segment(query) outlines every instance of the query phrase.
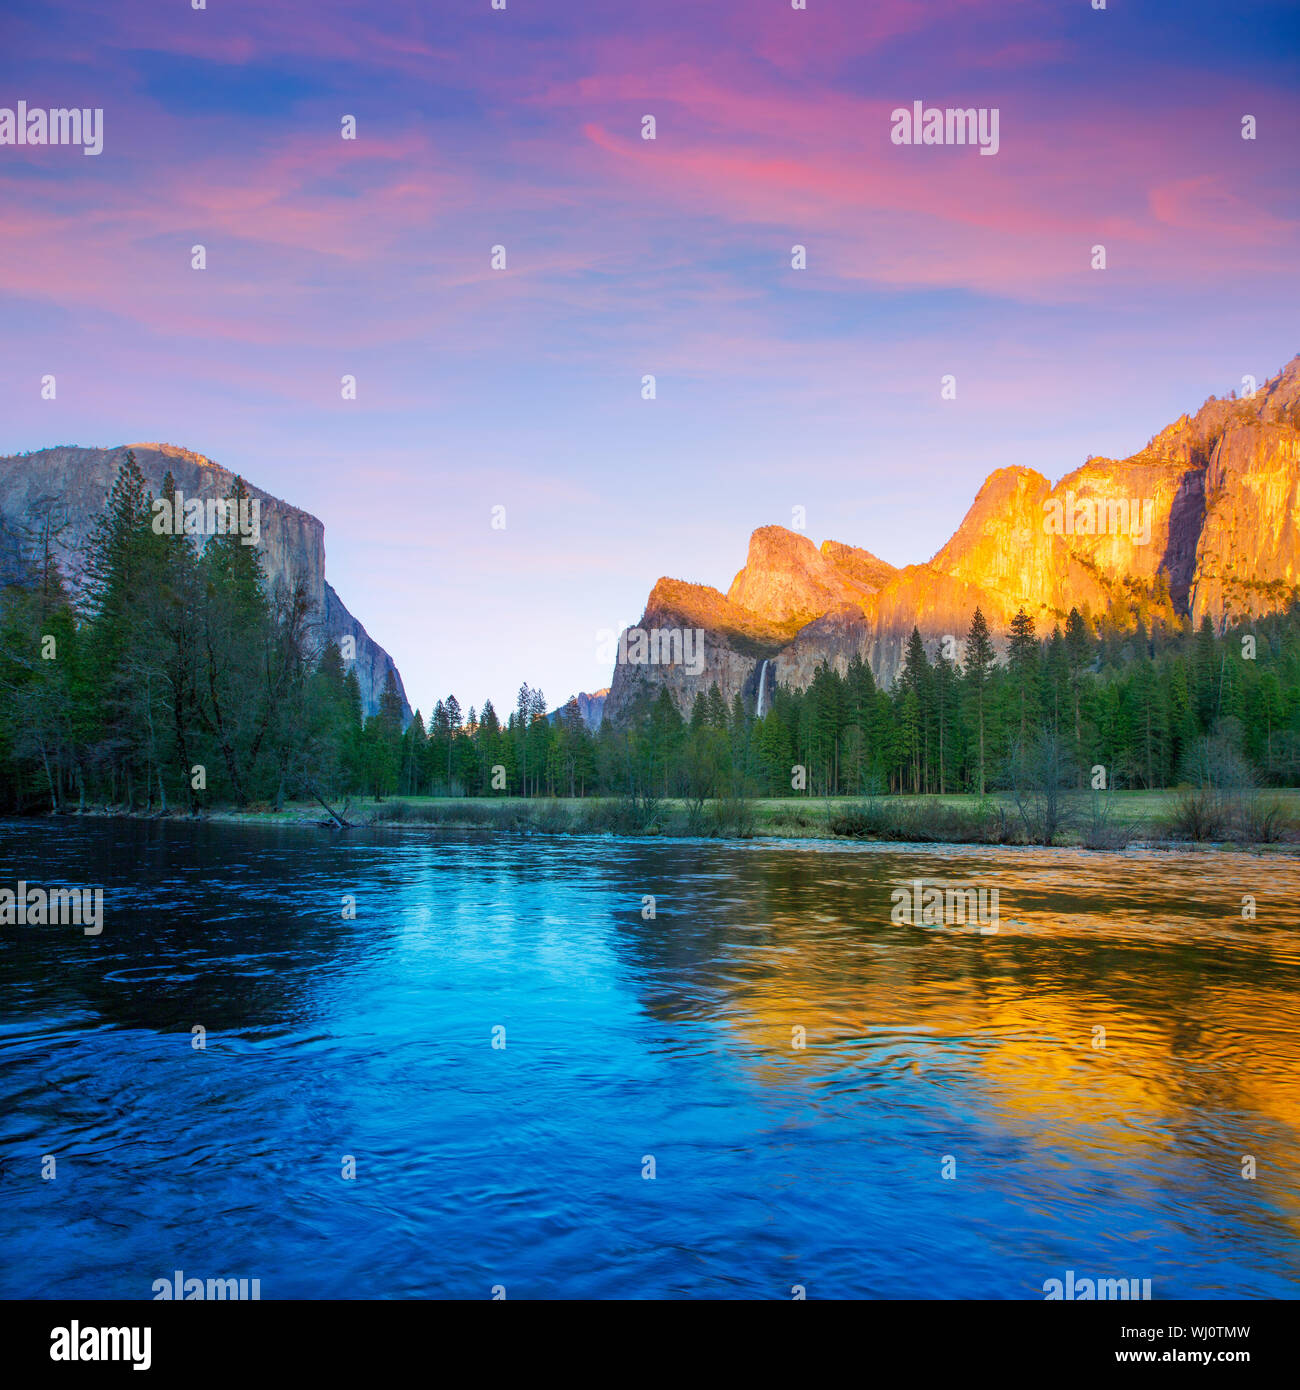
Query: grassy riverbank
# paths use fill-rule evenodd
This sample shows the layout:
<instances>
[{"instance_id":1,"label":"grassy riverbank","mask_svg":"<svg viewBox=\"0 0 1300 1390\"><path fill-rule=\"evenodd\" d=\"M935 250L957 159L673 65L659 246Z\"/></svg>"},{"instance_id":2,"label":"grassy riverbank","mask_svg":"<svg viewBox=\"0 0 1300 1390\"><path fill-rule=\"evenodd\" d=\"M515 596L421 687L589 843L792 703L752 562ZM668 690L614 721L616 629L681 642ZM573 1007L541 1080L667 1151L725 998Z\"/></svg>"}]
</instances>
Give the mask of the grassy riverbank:
<instances>
[{"instance_id":1,"label":"grassy riverbank","mask_svg":"<svg viewBox=\"0 0 1300 1390\"><path fill-rule=\"evenodd\" d=\"M894 842L1072 845L1113 850L1129 844L1300 844L1300 789L1232 792L1181 790L1159 792L1068 793L1019 803L1010 794L817 799L803 797L718 800L694 803L668 798L597 798L567 799L398 797L350 802L343 812L351 825L474 828L510 833L700 836L730 839L775 838L868 840ZM319 805L293 802L277 813L268 808L212 810L211 820L312 823L325 819Z\"/></svg>"}]
</instances>

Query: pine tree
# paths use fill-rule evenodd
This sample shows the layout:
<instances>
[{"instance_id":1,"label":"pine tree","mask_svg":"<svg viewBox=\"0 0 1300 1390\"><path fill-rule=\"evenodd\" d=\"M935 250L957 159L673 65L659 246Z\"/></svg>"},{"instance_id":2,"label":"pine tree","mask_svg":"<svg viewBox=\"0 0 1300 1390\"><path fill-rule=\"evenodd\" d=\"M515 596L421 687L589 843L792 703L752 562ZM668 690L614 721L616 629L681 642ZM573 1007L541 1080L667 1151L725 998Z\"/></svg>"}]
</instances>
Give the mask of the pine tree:
<instances>
[{"instance_id":1,"label":"pine tree","mask_svg":"<svg viewBox=\"0 0 1300 1390\"><path fill-rule=\"evenodd\" d=\"M390 664L386 669L384 682L378 704L378 716L389 735L394 736L400 734L402 723L402 699L396 683L394 667Z\"/></svg>"},{"instance_id":2,"label":"pine tree","mask_svg":"<svg viewBox=\"0 0 1300 1390\"><path fill-rule=\"evenodd\" d=\"M927 766L926 777L928 782L928 758L927 737L930 721L931 673L919 629L914 626L906 646L903 666L899 681L900 752L910 767L913 793L922 791L922 768Z\"/></svg>"},{"instance_id":3,"label":"pine tree","mask_svg":"<svg viewBox=\"0 0 1300 1390\"><path fill-rule=\"evenodd\" d=\"M941 651L936 658L933 678L938 758L938 791L942 794L946 791L950 757L957 751L960 710L958 681L955 666Z\"/></svg>"},{"instance_id":4,"label":"pine tree","mask_svg":"<svg viewBox=\"0 0 1300 1390\"><path fill-rule=\"evenodd\" d=\"M421 713L417 708L402 739L402 761L399 781L402 790L408 794L418 794L421 789L427 742L427 737Z\"/></svg>"},{"instance_id":5,"label":"pine tree","mask_svg":"<svg viewBox=\"0 0 1300 1390\"><path fill-rule=\"evenodd\" d=\"M199 564L199 580L202 593L198 642L199 650L195 705L200 723L216 743L236 801L245 805L254 794L253 773L281 691L277 677L284 673L270 663L271 613L256 547L246 546L237 530L208 535ZM229 500L237 507L247 494L241 479L235 479Z\"/></svg>"},{"instance_id":6,"label":"pine tree","mask_svg":"<svg viewBox=\"0 0 1300 1390\"><path fill-rule=\"evenodd\" d=\"M986 622L981 610L977 606L965 642L964 652L965 664L965 680L972 693L978 732L978 788L981 798L986 794L985 759L985 713L986 695L995 658L995 653Z\"/></svg>"},{"instance_id":7,"label":"pine tree","mask_svg":"<svg viewBox=\"0 0 1300 1390\"><path fill-rule=\"evenodd\" d=\"M1220 658L1212 621L1208 613L1203 616L1196 634L1193 662L1194 680L1194 710L1201 733L1210 733L1221 710L1222 679Z\"/></svg>"},{"instance_id":8,"label":"pine tree","mask_svg":"<svg viewBox=\"0 0 1300 1390\"><path fill-rule=\"evenodd\" d=\"M1036 725L1038 719L1039 649L1033 620L1022 606L1013 618L1009 632L1008 666L1018 706L1019 720L1018 748L1025 749L1031 725Z\"/></svg>"},{"instance_id":9,"label":"pine tree","mask_svg":"<svg viewBox=\"0 0 1300 1390\"><path fill-rule=\"evenodd\" d=\"M510 722L515 734L514 742L519 751L521 786L521 795L525 796L529 795L527 731L533 705L533 693L525 681L518 690L516 711Z\"/></svg>"},{"instance_id":10,"label":"pine tree","mask_svg":"<svg viewBox=\"0 0 1300 1390\"><path fill-rule=\"evenodd\" d=\"M1081 708L1082 674L1090 658L1090 640L1086 623L1077 608L1072 607L1067 617L1064 639L1064 651L1067 671L1070 698L1073 710L1074 740L1072 752L1075 758L1081 762L1082 741Z\"/></svg>"},{"instance_id":11,"label":"pine tree","mask_svg":"<svg viewBox=\"0 0 1300 1390\"><path fill-rule=\"evenodd\" d=\"M706 698L706 708L705 719L708 727L726 731L728 725L728 713L726 703L715 680L711 685Z\"/></svg>"}]
</instances>

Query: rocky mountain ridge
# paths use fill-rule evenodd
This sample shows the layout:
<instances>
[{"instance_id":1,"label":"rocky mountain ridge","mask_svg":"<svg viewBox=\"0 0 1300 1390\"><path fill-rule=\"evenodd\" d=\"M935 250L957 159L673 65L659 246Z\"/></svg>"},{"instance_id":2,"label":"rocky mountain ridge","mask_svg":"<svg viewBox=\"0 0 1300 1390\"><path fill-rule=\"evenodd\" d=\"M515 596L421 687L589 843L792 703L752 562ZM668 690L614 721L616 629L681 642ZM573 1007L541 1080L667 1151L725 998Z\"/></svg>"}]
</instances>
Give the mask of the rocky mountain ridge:
<instances>
[{"instance_id":1,"label":"rocky mountain ridge","mask_svg":"<svg viewBox=\"0 0 1300 1390\"><path fill-rule=\"evenodd\" d=\"M109 448L53 447L22 455L0 456L0 517L11 526L22 526L50 502L57 503L67 527L61 538L60 565L72 586L80 585L80 560L93 526L128 450L132 451L153 495L161 495L163 481L169 470L185 496L205 499L228 496L236 475L206 457L170 444L142 443ZM260 499L260 550L266 575L271 584L302 571L314 603L318 637L339 641L348 635L355 639L355 662L365 714L376 713L388 669L392 669L400 691L403 683L390 656L369 635L360 622L352 616L325 577L324 525L318 518L267 493L245 478L249 497ZM404 719L411 715L403 690Z\"/></svg>"},{"instance_id":2,"label":"rocky mountain ridge","mask_svg":"<svg viewBox=\"0 0 1300 1390\"><path fill-rule=\"evenodd\" d=\"M577 703L578 711L584 725L589 732L595 733L602 724L605 702L610 690L606 688L593 692L581 692L569 698ZM563 715L569 701L566 701L546 716L553 723L557 722Z\"/></svg>"},{"instance_id":3,"label":"rocky mountain ridge","mask_svg":"<svg viewBox=\"0 0 1300 1390\"><path fill-rule=\"evenodd\" d=\"M1218 626L1280 608L1300 591L1300 362L1299 356L1249 398L1209 399L1194 416L1182 416L1126 460L1093 457L1054 484L1033 469L1009 466L989 474L955 534L928 562L896 568L859 548L829 539L820 545L779 525L754 531L745 563L724 595L712 587L661 577L650 593L639 627L704 629L703 670L693 674L683 665L617 664L604 717L618 722L640 698L666 685L684 714L715 680L728 704L738 692L751 710L773 681L803 689L823 660L842 672L855 654L867 661L878 681L888 687L901 666L905 642L916 625L932 658L947 636L961 640L978 605L998 640L1022 605L1043 635L1063 621L1071 608L1131 616L1140 601L1197 623L1207 613Z\"/></svg>"}]
</instances>

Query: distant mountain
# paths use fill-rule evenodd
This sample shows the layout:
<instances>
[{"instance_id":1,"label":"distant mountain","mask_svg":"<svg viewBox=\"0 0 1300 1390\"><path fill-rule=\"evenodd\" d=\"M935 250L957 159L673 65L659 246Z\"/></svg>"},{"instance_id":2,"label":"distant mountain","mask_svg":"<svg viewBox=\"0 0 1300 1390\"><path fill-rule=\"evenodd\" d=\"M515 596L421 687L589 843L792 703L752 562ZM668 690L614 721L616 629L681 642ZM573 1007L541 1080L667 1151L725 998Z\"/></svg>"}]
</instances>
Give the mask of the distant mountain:
<instances>
[{"instance_id":1,"label":"distant mountain","mask_svg":"<svg viewBox=\"0 0 1300 1390\"><path fill-rule=\"evenodd\" d=\"M48 499L58 499L70 524L62 539L66 550L60 565L75 588L81 580L79 564L95 518L100 513L128 449L134 452L138 464L155 496L160 495L166 473L170 470L185 497L226 497L236 475L205 457L171 445L144 443L103 449L62 446L22 455L0 457L0 517L11 525L20 525ZM244 478L249 496L261 499L259 548L269 580L286 579L300 568L316 605L315 619L321 626L321 635L338 641L349 634L355 638L357 672L365 714L375 713L388 669L392 668L400 691L403 684L392 660L353 617L325 578L324 526L318 518L263 491ZM411 715L403 692L404 719Z\"/></svg>"},{"instance_id":2,"label":"distant mountain","mask_svg":"<svg viewBox=\"0 0 1300 1390\"><path fill-rule=\"evenodd\" d=\"M594 733L602 723L606 699L609 694L608 688L591 693L584 692L570 698L576 701L584 724L588 730ZM549 713L548 718L552 723L559 719L568 703L567 702Z\"/></svg>"},{"instance_id":3,"label":"distant mountain","mask_svg":"<svg viewBox=\"0 0 1300 1390\"><path fill-rule=\"evenodd\" d=\"M999 639L1022 605L1043 634L1065 619L1071 607L1132 618L1138 609L1222 624L1284 607L1300 588L1300 365L1300 356L1248 399L1209 400L1193 418L1185 415L1126 460L1093 458L1055 484L1028 467L1003 468L989 475L956 533L929 562L897 569L864 550L830 540L820 545L777 525L753 532L746 562L724 596L713 588L662 577L649 594L640 630L703 629L703 662L637 662L633 642L615 668L604 716L616 723L640 696L666 685L684 713L715 680L728 704L738 692L751 709L779 683L803 689L823 660L841 671L859 654L884 686L893 684L911 628L918 627L932 658L945 637L963 638L977 605Z\"/></svg>"}]
</instances>

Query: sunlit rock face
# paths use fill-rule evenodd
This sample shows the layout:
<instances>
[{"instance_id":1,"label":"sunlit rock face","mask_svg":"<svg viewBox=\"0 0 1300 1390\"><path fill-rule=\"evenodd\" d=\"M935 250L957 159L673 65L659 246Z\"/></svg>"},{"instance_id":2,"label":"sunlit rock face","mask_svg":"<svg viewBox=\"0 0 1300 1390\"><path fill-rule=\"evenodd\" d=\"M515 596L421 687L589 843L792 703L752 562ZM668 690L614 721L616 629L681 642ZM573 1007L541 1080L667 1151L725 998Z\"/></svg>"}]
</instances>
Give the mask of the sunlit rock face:
<instances>
[{"instance_id":1,"label":"sunlit rock face","mask_svg":"<svg viewBox=\"0 0 1300 1390\"><path fill-rule=\"evenodd\" d=\"M859 655L885 687L896 679L910 631L917 626L932 660L948 638L958 654L976 606L982 608L1000 651L1011 619L1022 606L1045 635L1075 607L1130 620L1138 603L1168 618L1209 616L1217 624L1276 610L1300 589L1300 356L1248 399L1209 400L1194 417L1183 416L1128 459L1092 458L1056 483L1024 467L998 469L987 478L955 534L929 562L897 569L867 552L838 541L814 542L781 526L762 526L750 539L748 557L724 596L714 589L663 578L654 586L640 626L692 624L705 630L703 668L695 674L678 665L616 666L605 713L613 721L623 716L636 700L667 686L684 714L715 681L728 703L738 692L753 709L763 661L785 687L804 688L822 661L841 671Z\"/></svg>"},{"instance_id":2,"label":"sunlit rock face","mask_svg":"<svg viewBox=\"0 0 1300 1390\"><path fill-rule=\"evenodd\" d=\"M896 568L863 549L850 546L836 541L825 540L820 547L821 553L829 562L868 593L873 593L884 587L897 572Z\"/></svg>"},{"instance_id":3,"label":"sunlit rock face","mask_svg":"<svg viewBox=\"0 0 1300 1390\"><path fill-rule=\"evenodd\" d=\"M0 515L10 527L26 524L52 501L68 524L61 538L60 567L75 588L81 583L86 543L129 448L133 453L151 491L159 497L168 471L185 497L225 498L235 482L233 473L204 457L173 445L146 443L103 449L64 446L16 456L0 457ZM392 667L400 691L403 685L390 656L372 640L325 580L324 526L318 518L267 493L245 478L248 497L260 499L260 553L270 586L302 574L316 610L314 620L321 624L319 636L337 641L350 634L356 641L356 669L366 715L376 712L388 669ZM404 714L410 715L403 692Z\"/></svg>"},{"instance_id":4,"label":"sunlit rock face","mask_svg":"<svg viewBox=\"0 0 1300 1390\"><path fill-rule=\"evenodd\" d=\"M857 603L877 591L853 577L850 556L857 555L874 562L868 552L854 552L847 546L836 547L846 555L840 564L835 563L806 537L777 525L757 529L751 537L746 565L734 578L727 595L728 601L776 623L801 627L843 602Z\"/></svg>"},{"instance_id":5,"label":"sunlit rock face","mask_svg":"<svg viewBox=\"0 0 1300 1390\"><path fill-rule=\"evenodd\" d=\"M1205 476L1205 519L1196 547L1190 607L1194 620L1205 614L1238 618L1269 612L1283 604L1300 578L1300 359L1296 360L1253 401L1235 403L1212 447Z\"/></svg>"}]
</instances>

